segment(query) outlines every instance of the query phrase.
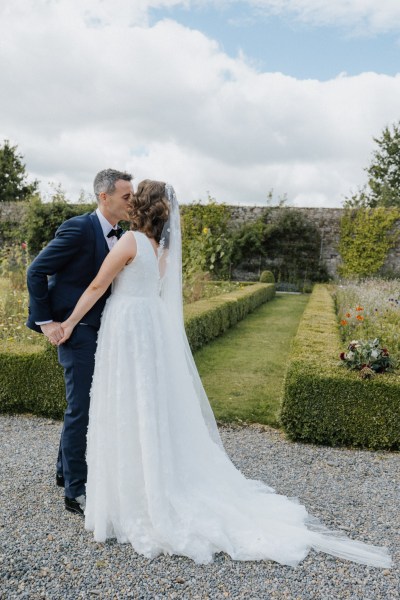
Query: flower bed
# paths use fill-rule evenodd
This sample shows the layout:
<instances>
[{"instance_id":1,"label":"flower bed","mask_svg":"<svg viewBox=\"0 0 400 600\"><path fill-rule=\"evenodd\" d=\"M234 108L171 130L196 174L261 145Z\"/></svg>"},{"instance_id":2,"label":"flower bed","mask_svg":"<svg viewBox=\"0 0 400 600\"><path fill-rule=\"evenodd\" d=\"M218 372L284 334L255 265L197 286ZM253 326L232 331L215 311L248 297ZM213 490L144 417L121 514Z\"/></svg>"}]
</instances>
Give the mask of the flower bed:
<instances>
[{"instance_id":1,"label":"flower bed","mask_svg":"<svg viewBox=\"0 0 400 600\"><path fill-rule=\"evenodd\" d=\"M284 395L281 409L280 420L285 430L291 439L319 444L356 446L374 449L398 449L400 445L400 375L396 373L386 373L369 380L362 380L357 373L341 368L339 357L343 347L333 299L326 286L316 285L304 313L294 340L285 380Z\"/></svg>"},{"instance_id":2,"label":"flower bed","mask_svg":"<svg viewBox=\"0 0 400 600\"><path fill-rule=\"evenodd\" d=\"M13 342L10 347L10 341L0 345L0 412L28 412L54 418L61 418L65 409L64 388L62 369L58 364L56 350L48 344L43 345L43 338L37 334L38 345ZM272 284L256 284L234 292L194 303L185 307L185 326L192 349L198 349L234 325L258 306L274 297L275 289Z\"/></svg>"},{"instance_id":3,"label":"flower bed","mask_svg":"<svg viewBox=\"0 0 400 600\"><path fill-rule=\"evenodd\" d=\"M338 286L334 295L342 339L348 344L353 339L373 339L378 338L383 346L389 349L390 354L395 358L400 359L400 280L387 280L371 279L361 282Z\"/></svg>"}]
</instances>

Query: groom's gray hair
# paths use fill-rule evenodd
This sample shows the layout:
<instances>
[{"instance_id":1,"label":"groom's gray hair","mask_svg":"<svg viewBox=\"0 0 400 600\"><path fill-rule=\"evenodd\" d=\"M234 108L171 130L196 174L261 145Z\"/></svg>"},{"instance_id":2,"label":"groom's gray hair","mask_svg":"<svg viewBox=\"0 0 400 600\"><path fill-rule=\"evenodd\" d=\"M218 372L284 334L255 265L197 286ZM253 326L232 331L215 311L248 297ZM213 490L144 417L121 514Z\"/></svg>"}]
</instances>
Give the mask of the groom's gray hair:
<instances>
[{"instance_id":1,"label":"groom's gray hair","mask_svg":"<svg viewBox=\"0 0 400 600\"><path fill-rule=\"evenodd\" d=\"M94 180L94 192L98 203L99 201L99 194L103 192L110 194L115 191L115 185L116 181L120 180L131 181L133 177L132 175L126 172L122 172L114 169L106 169L99 172L96 176Z\"/></svg>"}]
</instances>

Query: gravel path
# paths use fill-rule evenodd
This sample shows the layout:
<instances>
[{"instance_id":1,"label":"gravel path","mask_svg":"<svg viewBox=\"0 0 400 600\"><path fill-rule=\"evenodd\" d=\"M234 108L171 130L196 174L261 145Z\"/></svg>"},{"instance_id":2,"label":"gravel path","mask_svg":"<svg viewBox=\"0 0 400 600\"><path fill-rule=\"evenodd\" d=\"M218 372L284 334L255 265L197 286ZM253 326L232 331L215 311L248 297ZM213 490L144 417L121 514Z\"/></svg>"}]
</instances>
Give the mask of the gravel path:
<instances>
[{"instance_id":1,"label":"gravel path","mask_svg":"<svg viewBox=\"0 0 400 600\"><path fill-rule=\"evenodd\" d=\"M263 479L280 493L299 497L312 514L320 518L329 526L343 529L351 537L379 545L388 545L395 562L394 568L386 570L358 565L313 552L295 569L270 562L236 562L220 553L212 565L198 566L187 558L162 556L150 561L137 555L129 545L119 545L113 541L103 544L94 542L90 533L84 531L82 519L63 510L63 491L55 486L54 463L61 424L50 420L27 416L0 416L0 466L1 470L0 539L0 599L22 598L77 599L83 598L144 599L181 598L190 600L201 599L313 599L390 600L400 598L399 480L400 454L336 449L289 443L279 431L259 426L221 429L224 444L234 463L249 477Z\"/></svg>"}]
</instances>

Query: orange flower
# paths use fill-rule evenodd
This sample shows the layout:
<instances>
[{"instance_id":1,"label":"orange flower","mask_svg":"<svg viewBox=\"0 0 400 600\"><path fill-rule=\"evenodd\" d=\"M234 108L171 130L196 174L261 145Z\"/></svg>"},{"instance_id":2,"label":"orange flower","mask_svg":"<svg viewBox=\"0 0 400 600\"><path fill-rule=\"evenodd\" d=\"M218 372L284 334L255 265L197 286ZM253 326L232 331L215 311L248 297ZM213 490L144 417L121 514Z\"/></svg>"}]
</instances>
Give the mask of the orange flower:
<instances>
[{"instance_id":1,"label":"orange flower","mask_svg":"<svg viewBox=\"0 0 400 600\"><path fill-rule=\"evenodd\" d=\"M347 320L344 320L344 319L340 321L340 323L342 326L346 326L348 324Z\"/></svg>"},{"instance_id":2,"label":"orange flower","mask_svg":"<svg viewBox=\"0 0 400 600\"><path fill-rule=\"evenodd\" d=\"M348 318L352 317L351 316L351 313L349 312L347 312L345 316Z\"/></svg>"},{"instance_id":3,"label":"orange flower","mask_svg":"<svg viewBox=\"0 0 400 600\"><path fill-rule=\"evenodd\" d=\"M357 315L356 318L357 320L362 321L364 320L364 317L361 315Z\"/></svg>"},{"instance_id":4,"label":"orange flower","mask_svg":"<svg viewBox=\"0 0 400 600\"><path fill-rule=\"evenodd\" d=\"M356 311L363 311L363 307L359 306L357 306L356 309Z\"/></svg>"}]
</instances>

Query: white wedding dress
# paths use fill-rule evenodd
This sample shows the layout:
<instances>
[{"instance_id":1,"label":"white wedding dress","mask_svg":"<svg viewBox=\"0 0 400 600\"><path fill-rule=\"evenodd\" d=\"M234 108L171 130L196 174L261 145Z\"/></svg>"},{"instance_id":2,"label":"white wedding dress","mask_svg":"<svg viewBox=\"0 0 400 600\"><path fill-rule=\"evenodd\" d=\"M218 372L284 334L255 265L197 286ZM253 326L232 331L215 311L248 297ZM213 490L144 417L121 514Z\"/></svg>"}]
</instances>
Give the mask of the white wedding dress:
<instances>
[{"instance_id":1,"label":"white wedding dress","mask_svg":"<svg viewBox=\"0 0 400 600\"><path fill-rule=\"evenodd\" d=\"M286 565L296 566L312 548L354 561L382 567L390 567L391 561L387 550L351 540L328 530L307 514L305 507L281 495L260 481L246 479L234 466L221 445L211 436L198 400L195 381L188 366L187 351L170 319L167 308L159 293L159 267L154 249L145 234L128 232L124 235L136 235L137 256L116 278L104 311L99 335L91 397L87 452L88 472L85 528L94 532L95 541L116 537L119 542L130 542L137 552L150 558L162 553L188 556L197 563L209 563L217 552L224 552L237 560L270 559Z\"/></svg>"}]
</instances>

